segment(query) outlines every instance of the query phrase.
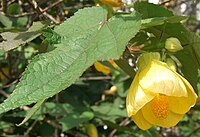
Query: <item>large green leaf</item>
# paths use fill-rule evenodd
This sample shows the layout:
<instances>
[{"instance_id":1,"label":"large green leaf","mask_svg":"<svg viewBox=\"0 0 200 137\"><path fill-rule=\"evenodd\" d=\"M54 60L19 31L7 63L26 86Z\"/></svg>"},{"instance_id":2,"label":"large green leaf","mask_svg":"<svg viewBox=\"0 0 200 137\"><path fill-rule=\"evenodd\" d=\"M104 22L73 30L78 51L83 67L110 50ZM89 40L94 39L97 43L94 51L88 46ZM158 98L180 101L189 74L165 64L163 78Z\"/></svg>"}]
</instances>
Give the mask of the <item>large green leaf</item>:
<instances>
[{"instance_id":1,"label":"large green leaf","mask_svg":"<svg viewBox=\"0 0 200 137\"><path fill-rule=\"evenodd\" d=\"M81 10L73 17L69 19L64 23L56 28L56 32L63 37L60 44L56 45L56 49L48 53L36 56L28 66L23 75L19 83L11 96L0 105L0 113L16 108L22 105L27 105L52 96L64 89L70 86L84 71L88 67L98 60L118 59L124 50L127 43L132 37L136 34L140 27L140 16L136 13L125 15L121 15L115 16L108 20L107 19L107 12L104 8L98 7L94 7L92 8L88 8Z\"/></svg>"},{"instance_id":2,"label":"large green leaf","mask_svg":"<svg viewBox=\"0 0 200 137\"><path fill-rule=\"evenodd\" d=\"M190 82L195 89L197 91L198 73L197 64L195 60L192 55L191 47L188 47L188 46L183 49L185 50L180 51L175 55L179 60L182 63L182 67L181 68L182 72L187 80Z\"/></svg>"}]
</instances>

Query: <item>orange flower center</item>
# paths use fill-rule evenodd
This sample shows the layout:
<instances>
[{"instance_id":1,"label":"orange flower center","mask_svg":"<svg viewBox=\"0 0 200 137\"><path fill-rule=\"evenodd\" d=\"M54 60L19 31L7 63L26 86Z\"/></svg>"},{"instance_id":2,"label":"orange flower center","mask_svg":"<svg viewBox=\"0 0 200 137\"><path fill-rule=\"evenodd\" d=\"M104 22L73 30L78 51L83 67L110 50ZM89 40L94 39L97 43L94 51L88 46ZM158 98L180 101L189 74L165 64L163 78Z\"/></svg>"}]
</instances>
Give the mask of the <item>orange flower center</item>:
<instances>
[{"instance_id":1,"label":"orange flower center","mask_svg":"<svg viewBox=\"0 0 200 137\"><path fill-rule=\"evenodd\" d=\"M156 117L162 119L164 119L168 116L169 106L168 98L166 96L162 95L160 95L156 96L151 102L151 105L152 111L155 116Z\"/></svg>"}]
</instances>

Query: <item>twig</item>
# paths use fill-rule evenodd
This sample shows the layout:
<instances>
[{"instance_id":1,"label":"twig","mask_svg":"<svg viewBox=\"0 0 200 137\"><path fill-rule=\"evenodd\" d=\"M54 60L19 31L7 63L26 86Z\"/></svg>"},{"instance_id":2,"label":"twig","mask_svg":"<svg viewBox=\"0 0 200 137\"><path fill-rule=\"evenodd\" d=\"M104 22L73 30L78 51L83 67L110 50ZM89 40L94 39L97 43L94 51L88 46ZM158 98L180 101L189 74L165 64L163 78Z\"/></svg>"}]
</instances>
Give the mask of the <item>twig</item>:
<instances>
[{"instance_id":1,"label":"twig","mask_svg":"<svg viewBox=\"0 0 200 137\"><path fill-rule=\"evenodd\" d=\"M41 15L43 15L52 21L57 24L59 24L59 22L54 18L52 17L54 16L52 16L46 12L45 12Z\"/></svg>"},{"instance_id":2,"label":"twig","mask_svg":"<svg viewBox=\"0 0 200 137\"><path fill-rule=\"evenodd\" d=\"M171 2L171 0L166 0L168 1L163 1L159 4L161 5L165 5L167 3Z\"/></svg>"},{"instance_id":3,"label":"twig","mask_svg":"<svg viewBox=\"0 0 200 137\"><path fill-rule=\"evenodd\" d=\"M55 127L54 136L55 137L59 137L59 127L57 126L58 124L58 122L57 122L59 118L58 114L56 114L55 119L56 124L57 123ZM59 99L59 94L60 93L56 94L55 99L57 104L58 102L59 104L60 97Z\"/></svg>"},{"instance_id":4,"label":"twig","mask_svg":"<svg viewBox=\"0 0 200 137\"><path fill-rule=\"evenodd\" d=\"M13 14L5 14L6 16L16 18L26 16L30 16L36 14L36 12L34 11L32 12L27 12L29 13L25 12L26 13L11 15Z\"/></svg>"},{"instance_id":5,"label":"twig","mask_svg":"<svg viewBox=\"0 0 200 137\"><path fill-rule=\"evenodd\" d=\"M13 67L12 60L13 62L12 54L8 53L7 59L8 61L8 77L11 78L12 78L12 65Z\"/></svg>"},{"instance_id":6,"label":"twig","mask_svg":"<svg viewBox=\"0 0 200 137\"><path fill-rule=\"evenodd\" d=\"M27 12L20 14L10 15L12 14L7 14L5 15L11 17L16 18L26 16L31 16L38 13L39 12L41 14L42 14L52 8L58 5L64 1L65 0L60 0L52 4L44 9L39 8L38 10L38 6L37 6L34 4L29 0L29 1L34 9L35 9L36 6L37 8L37 10L38 12L35 11L31 12Z\"/></svg>"},{"instance_id":7,"label":"twig","mask_svg":"<svg viewBox=\"0 0 200 137\"><path fill-rule=\"evenodd\" d=\"M98 77L81 77L80 80L86 80L84 81L89 80L109 80L113 78L110 76L100 76Z\"/></svg>"},{"instance_id":8,"label":"twig","mask_svg":"<svg viewBox=\"0 0 200 137\"><path fill-rule=\"evenodd\" d=\"M34 0L30 0L28 1L31 5L36 11L39 17L41 15L45 17L46 18L50 19L52 21L57 24L59 24L59 23L56 19L52 18L54 17L52 16L45 11L43 10L38 6L36 1ZM47 11L49 8L46 8Z\"/></svg>"},{"instance_id":9,"label":"twig","mask_svg":"<svg viewBox=\"0 0 200 137\"><path fill-rule=\"evenodd\" d=\"M45 12L54 7L58 5L64 1L65 0L58 0L58 1L43 9L42 12Z\"/></svg>"},{"instance_id":10,"label":"twig","mask_svg":"<svg viewBox=\"0 0 200 137\"><path fill-rule=\"evenodd\" d=\"M33 123L27 130L24 134L24 136L27 136L36 124L37 122L37 121L36 119Z\"/></svg>"},{"instance_id":11,"label":"twig","mask_svg":"<svg viewBox=\"0 0 200 137\"><path fill-rule=\"evenodd\" d=\"M125 126L129 124L131 122L129 118L126 118L126 119L122 121L119 125L120 126ZM117 131L117 129L114 129L114 131L113 129L109 135L109 137L113 137L114 135Z\"/></svg>"},{"instance_id":12,"label":"twig","mask_svg":"<svg viewBox=\"0 0 200 137\"><path fill-rule=\"evenodd\" d=\"M47 123L54 127L54 128L58 128L58 129L62 130L62 127L60 125L53 121L49 120L47 120Z\"/></svg>"},{"instance_id":13,"label":"twig","mask_svg":"<svg viewBox=\"0 0 200 137\"><path fill-rule=\"evenodd\" d=\"M5 14L7 11L7 0L2 0L2 10Z\"/></svg>"},{"instance_id":14,"label":"twig","mask_svg":"<svg viewBox=\"0 0 200 137\"><path fill-rule=\"evenodd\" d=\"M8 95L4 90L0 89L0 95L1 93L4 97L8 98L9 97L9 93Z\"/></svg>"},{"instance_id":15,"label":"twig","mask_svg":"<svg viewBox=\"0 0 200 137\"><path fill-rule=\"evenodd\" d=\"M8 2L7 0L7 5L9 5L15 2L17 0L9 0Z\"/></svg>"},{"instance_id":16,"label":"twig","mask_svg":"<svg viewBox=\"0 0 200 137\"><path fill-rule=\"evenodd\" d=\"M31 108L27 106L21 106L20 109L25 110L29 110Z\"/></svg>"},{"instance_id":17,"label":"twig","mask_svg":"<svg viewBox=\"0 0 200 137\"><path fill-rule=\"evenodd\" d=\"M13 85L18 82L18 79L17 79L11 83L7 84L8 85L3 85L2 89L3 88L7 88ZM20 75L19 77L21 77Z\"/></svg>"},{"instance_id":18,"label":"twig","mask_svg":"<svg viewBox=\"0 0 200 137\"><path fill-rule=\"evenodd\" d=\"M31 5L33 9L35 9L38 14L38 15L42 14L40 7L38 6L36 1L34 0L28 0L28 3Z\"/></svg>"}]
</instances>

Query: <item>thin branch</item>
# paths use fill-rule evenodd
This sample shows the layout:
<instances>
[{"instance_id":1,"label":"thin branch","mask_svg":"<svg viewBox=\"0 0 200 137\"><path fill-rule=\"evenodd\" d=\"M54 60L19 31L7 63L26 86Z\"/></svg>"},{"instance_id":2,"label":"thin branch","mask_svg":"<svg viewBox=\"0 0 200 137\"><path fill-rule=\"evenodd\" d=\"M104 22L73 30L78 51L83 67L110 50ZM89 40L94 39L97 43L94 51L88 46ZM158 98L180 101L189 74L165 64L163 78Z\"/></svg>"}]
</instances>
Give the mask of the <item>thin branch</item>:
<instances>
[{"instance_id":1,"label":"thin branch","mask_svg":"<svg viewBox=\"0 0 200 137\"><path fill-rule=\"evenodd\" d=\"M41 15L43 15L47 18L54 22L54 23L59 24L59 22L52 16L46 12L45 12Z\"/></svg>"},{"instance_id":2,"label":"thin branch","mask_svg":"<svg viewBox=\"0 0 200 137\"><path fill-rule=\"evenodd\" d=\"M36 119L33 123L27 130L24 134L24 136L25 136L29 135L30 132L36 124L37 122L37 121Z\"/></svg>"},{"instance_id":3,"label":"thin branch","mask_svg":"<svg viewBox=\"0 0 200 137\"><path fill-rule=\"evenodd\" d=\"M120 126L125 126L129 124L131 122L129 118L127 118L123 120L119 125ZM109 137L113 137L114 135L117 131L117 129L114 129L114 131L113 129L109 135Z\"/></svg>"},{"instance_id":4,"label":"thin branch","mask_svg":"<svg viewBox=\"0 0 200 137\"><path fill-rule=\"evenodd\" d=\"M40 10L40 12L37 7L37 10L38 12L34 11L30 12L27 12L19 14L11 15L13 14L6 14L6 16L16 18L26 16L31 16L38 13L39 12L40 14L39 15L44 13L50 9L57 6L65 0L60 0L56 2L43 9L39 8ZM31 4L34 9L35 9L36 5L32 3L33 4ZM31 3L30 0L29 2Z\"/></svg>"},{"instance_id":5,"label":"thin branch","mask_svg":"<svg viewBox=\"0 0 200 137\"><path fill-rule=\"evenodd\" d=\"M84 81L89 80L109 80L113 78L110 76L100 76L98 77L81 77L80 80L86 80Z\"/></svg>"},{"instance_id":6,"label":"thin branch","mask_svg":"<svg viewBox=\"0 0 200 137\"><path fill-rule=\"evenodd\" d=\"M2 10L5 14L7 11L7 0L2 0Z\"/></svg>"},{"instance_id":7,"label":"thin branch","mask_svg":"<svg viewBox=\"0 0 200 137\"><path fill-rule=\"evenodd\" d=\"M6 16L16 18L20 17L29 16L36 14L36 12L34 11L32 12L27 12L29 13L25 12L26 13L11 15L13 14L5 14Z\"/></svg>"},{"instance_id":8,"label":"thin branch","mask_svg":"<svg viewBox=\"0 0 200 137\"><path fill-rule=\"evenodd\" d=\"M58 0L58 1L43 9L42 12L45 12L54 7L58 5L64 1L65 0Z\"/></svg>"},{"instance_id":9,"label":"thin branch","mask_svg":"<svg viewBox=\"0 0 200 137\"><path fill-rule=\"evenodd\" d=\"M0 94L7 98L9 97L9 93L8 95L4 90L0 89Z\"/></svg>"},{"instance_id":10,"label":"thin branch","mask_svg":"<svg viewBox=\"0 0 200 137\"><path fill-rule=\"evenodd\" d=\"M159 4L161 5L165 5L167 3L171 2L171 0L166 0L168 1L163 1Z\"/></svg>"},{"instance_id":11,"label":"thin branch","mask_svg":"<svg viewBox=\"0 0 200 137\"><path fill-rule=\"evenodd\" d=\"M54 121L50 120L46 120L48 121L46 122L55 128L59 128L58 129L62 130L62 128L59 124Z\"/></svg>"},{"instance_id":12,"label":"thin branch","mask_svg":"<svg viewBox=\"0 0 200 137\"><path fill-rule=\"evenodd\" d=\"M57 125L58 125L59 118L58 114L57 113L55 117L55 121L57 124L56 124L54 132L54 137L59 137L59 127ZM60 93L56 94L55 99L57 104L58 102L59 104L60 99L59 94Z\"/></svg>"},{"instance_id":13,"label":"thin branch","mask_svg":"<svg viewBox=\"0 0 200 137\"><path fill-rule=\"evenodd\" d=\"M36 9L36 11L38 14L38 15L42 14L41 10L36 1L34 0L28 0L28 2L32 7L35 11Z\"/></svg>"}]
</instances>

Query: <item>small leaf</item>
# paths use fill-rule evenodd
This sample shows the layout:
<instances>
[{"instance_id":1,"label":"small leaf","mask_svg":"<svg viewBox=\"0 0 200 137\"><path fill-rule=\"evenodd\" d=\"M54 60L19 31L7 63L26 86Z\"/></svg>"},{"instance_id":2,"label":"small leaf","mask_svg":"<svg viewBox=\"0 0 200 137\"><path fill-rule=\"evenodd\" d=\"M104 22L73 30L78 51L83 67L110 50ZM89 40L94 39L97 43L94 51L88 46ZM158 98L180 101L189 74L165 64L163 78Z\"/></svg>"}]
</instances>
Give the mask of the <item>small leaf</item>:
<instances>
[{"instance_id":1,"label":"small leaf","mask_svg":"<svg viewBox=\"0 0 200 137\"><path fill-rule=\"evenodd\" d=\"M10 19L0 12L0 21L4 26L8 28L12 26L12 21Z\"/></svg>"},{"instance_id":2,"label":"small leaf","mask_svg":"<svg viewBox=\"0 0 200 137\"><path fill-rule=\"evenodd\" d=\"M60 122L62 125L62 131L66 131L74 127L79 125L80 124L84 122L86 122L90 120L94 117L94 114L92 112L86 111L80 114L76 113L74 113L68 114L68 115L60 120Z\"/></svg>"},{"instance_id":3,"label":"small leaf","mask_svg":"<svg viewBox=\"0 0 200 137\"><path fill-rule=\"evenodd\" d=\"M102 117L106 118L104 117L108 118L108 116L124 117L127 117L127 113L124 105L124 100L123 100L119 98L118 98L116 99L115 99L114 103L110 103L106 102L102 103L98 106L96 105L91 107L94 112L96 116Z\"/></svg>"},{"instance_id":4,"label":"small leaf","mask_svg":"<svg viewBox=\"0 0 200 137\"><path fill-rule=\"evenodd\" d=\"M28 31L24 32L15 33L13 32L7 32L1 33L1 37L2 36L4 41L0 43L0 50L8 51L18 47L19 46L26 43L31 41L40 35L41 35L41 29L45 26L39 22L35 22Z\"/></svg>"}]
</instances>

